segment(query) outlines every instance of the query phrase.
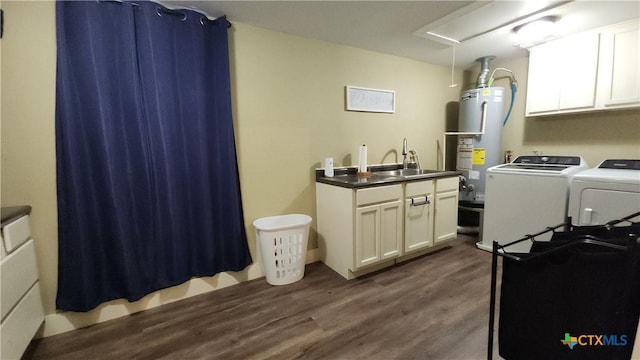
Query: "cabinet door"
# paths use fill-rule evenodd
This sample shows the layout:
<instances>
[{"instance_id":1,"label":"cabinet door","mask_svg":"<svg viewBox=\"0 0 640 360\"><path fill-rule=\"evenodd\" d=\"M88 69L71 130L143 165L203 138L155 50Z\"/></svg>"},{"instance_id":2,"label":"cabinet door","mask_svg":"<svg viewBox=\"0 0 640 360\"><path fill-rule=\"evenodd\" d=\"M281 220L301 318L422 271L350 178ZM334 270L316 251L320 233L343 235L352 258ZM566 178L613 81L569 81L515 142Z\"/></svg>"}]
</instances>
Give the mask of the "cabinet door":
<instances>
[{"instance_id":1,"label":"cabinet door","mask_svg":"<svg viewBox=\"0 0 640 360\"><path fill-rule=\"evenodd\" d=\"M533 115L577 111L595 108L596 85L599 43L599 35L595 32L587 32L543 44L530 49L526 107L526 116Z\"/></svg>"},{"instance_id":2,"label":"cabinet door","mask_svg":"<svg viewBox=\"0 0 640 360\"><path fill-rule=\"evenodd\" d=\"M446 191L448 192L436 193L435 206L434 233L434 241L436 244L443 241L457 238L457 232L458 200L458 191Z\"/></svg>"},{"instance_id":3,"label":"cabinet door","mask_svg":"<svg viewBox=\"0 0 640 360\"><path fill-rule=\"evenodd\" d=\"M551 42L534 47L530 49L526 104L526 116L552 111L558 110L560 91L560 67L558 61L563 57L558 55L560 47L557 42Z\"/></svg>"},{"instance_id":4,"label":"cabinet door","mask_svg":"<svg viewBox=\"0 0 640 360\"><path fill-rule=\"evenodd\" d=\"M355 267L358 268L378 262L381 258L380 253L380 228L381 212L379 204L370 206L358 207L356 210L356 230L355 253Z\"/></svg>"},{"instance_id":5,"label":"cabinet door","mask_svg":"<svg viewBox=\"0 0 640 360\"><path fill-rule=\"evenodd\" d=\"M592 32L587 32L562 39L561 44L561 53L555 56L561 58L561 81L559 102L558 106L559 110L570 110L587 109L595 107L596 82L597 74L599 41L599 37L598 33Z\"/></svg>"},{"instance_id":6,"label":"cabinet door","mask_svg":"<svg viewBox=\"0 0 640 360\"><path fill-rule=\"evenodd\" d=\"M432 197L425 197L427 203L418 203L412 202L412 199L405 200L405 233L404 252L408 253L412 251L422 249L431 246L433 243L433 214Z\"/></svg>"},{"instance_id":7,"label":"cabinet door","mask_svg":"<svg viewBox=\"0 0 640 360\"><path fill-rule=\"evenodd\" d=\"M601 34L599 81L601 85L600 97L602 101L601 105L605 108L614 108L635 107L640 105L640 45L639 31L640 25L637 19L605 30Z\"/></svg>"},{"instance_id":8,"label":"cabinet door","mask_svg":"<svg viewBox=\"0 0 640 360\"><path fill-rule=\"evenodd\" d=\"M380 207L380 227L380 236L381 258L382 260L398 256L400 252L402 240L402 215L403 211L402 206L402 202L400 200L383 204Z\"/></svg>"}]
</instances>

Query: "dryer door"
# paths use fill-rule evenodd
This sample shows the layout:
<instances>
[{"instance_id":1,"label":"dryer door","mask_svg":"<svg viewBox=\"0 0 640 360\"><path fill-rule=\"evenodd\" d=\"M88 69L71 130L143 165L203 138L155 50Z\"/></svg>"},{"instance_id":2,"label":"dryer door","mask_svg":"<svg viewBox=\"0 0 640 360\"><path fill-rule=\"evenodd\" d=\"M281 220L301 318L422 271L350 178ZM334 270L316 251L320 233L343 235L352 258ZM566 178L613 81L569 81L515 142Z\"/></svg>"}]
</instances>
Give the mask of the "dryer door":
<instances>
[{"instance_id":1,"label":"dryer door","mask_svg":"<svg viewBox=\"0 0 640 360\"><path fill-rule=\"evenodd\" d=\"M589 225L603 225L610 221L618 219L640 211L640 193L634 192L612 190L594 189L586 188L581 193L578 214L572 214L579 217L576 225L582 226Z\"/></svg>"}]
</instances>

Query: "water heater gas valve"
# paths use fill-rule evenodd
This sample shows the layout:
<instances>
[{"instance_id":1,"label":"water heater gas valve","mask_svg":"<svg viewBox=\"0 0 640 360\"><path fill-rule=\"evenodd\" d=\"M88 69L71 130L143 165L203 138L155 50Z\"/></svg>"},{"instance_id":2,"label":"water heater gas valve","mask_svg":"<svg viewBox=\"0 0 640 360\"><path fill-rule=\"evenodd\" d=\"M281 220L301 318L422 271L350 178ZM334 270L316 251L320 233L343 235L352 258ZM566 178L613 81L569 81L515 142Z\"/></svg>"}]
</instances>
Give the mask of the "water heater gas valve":
<instances>
[{"instance_id":1,"label":"water heater gas valve","mask_svg":"<svg viewBox=\"0 0 640 360\"><path fill-rule=\"evenodd\" d=\"M475 190L475 188L474 184L471 184L467 183L467 179L463 176L460 175L459 178L459 191L462 191L471 192Z\"/></svg>"}]
</instances>

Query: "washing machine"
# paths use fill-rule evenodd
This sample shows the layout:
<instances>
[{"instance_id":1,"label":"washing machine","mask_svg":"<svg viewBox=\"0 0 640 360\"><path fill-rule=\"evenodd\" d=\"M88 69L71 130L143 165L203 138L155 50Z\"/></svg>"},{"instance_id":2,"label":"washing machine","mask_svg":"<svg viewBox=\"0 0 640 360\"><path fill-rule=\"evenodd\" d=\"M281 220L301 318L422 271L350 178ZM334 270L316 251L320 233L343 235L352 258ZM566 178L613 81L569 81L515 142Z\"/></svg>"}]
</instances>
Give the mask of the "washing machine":
<instances>
[{"instance_id":1,"label":"washing machine","mask_svg":"<svg viewBox=\"0 0 640 360\"><path fill-rule=\"evenodd\" d=\"M570 187L570 196L569 213L572 225L580 226L591 225L602 225L640 211L640 159L610 159L604 161L595 168L583 171L573 177ZM635 221L640 221L637 217Z\"/></svg>"},{"instance_id":2,"label":"washing machine","mask_svg":"<svg viewBox=\"0 0 640 360\"><path fill-rule=\"evenodd\" d=\"M493 240L502 245L522 238L529 234L534 234L554 226L567 222L570 184L573 176L589 168L587 164L580 156L535 156L519 156L512 163L498 165L487 169L486 178L485 204L482 237L477 245L480 249L492 251ZM522 242L504 249L510 252L528 253L531 247L531 242ZM546 234L535 239L542 241L549 241L552 234Z\"/></svg>"}]
</instances>

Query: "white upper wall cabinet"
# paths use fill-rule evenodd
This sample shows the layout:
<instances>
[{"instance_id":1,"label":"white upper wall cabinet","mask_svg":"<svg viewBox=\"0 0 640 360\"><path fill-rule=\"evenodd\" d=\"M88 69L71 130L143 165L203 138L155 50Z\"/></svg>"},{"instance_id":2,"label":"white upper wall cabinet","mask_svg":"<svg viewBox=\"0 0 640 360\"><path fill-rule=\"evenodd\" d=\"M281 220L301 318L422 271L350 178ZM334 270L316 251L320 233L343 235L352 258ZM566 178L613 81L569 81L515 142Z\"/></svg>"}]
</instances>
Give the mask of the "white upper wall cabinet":
<instances>
[{"instance_id":1,"label":"white upper wall cabinet","mask_svg":"<svg viewBox=\"0 0 640 360\"><path fill-rule=\"evenodd\" d=\"M601 29L574 35L540 45L530 49L526 107L526 116L550 115L574 112L628 108L640 106L640 71L638 33L638 20Z\"/></svg>"},{"instance_id":2,"label":"white upper wall cabinet","mask_svg":"<svg viewBox=\"0 0 640 360\"><path fill-rule=\"evenodd\" d=\"M598 76L599 88L598 100L600 108L616 108L635 107L640 104L640 39L639 34L640 20L624 23L605 29L601 33L600 63Z\"/></svg>"},{"instance_id":3,"label":"white upper wall cabinet","mask_svg":"<svg viewBox=\"0 0 640 360\"><path fill-rule=\"evenodd\" d=\"M575 35L564 38L535 47L530 50L529 73L527 92L527 115L534 115L567 111L583 111L595 107L596 80L599 40L599 34L594 32Z\"/></svg>"},{"instance_id":4,"label":"white upper wall cabinet","mask_svg":"<svg viewBox=\"0 0 640 360\"><path fill-rule=\"evenodd\" d=\"M559 61L563 58L557 56L558 52L561 48L560 43L554 41L538 46L530 51L528 78L527 88L526 107L526 116L557 110L559 105L560 92L561 80L560 82L561 68ZM535 66L530 65L535 63Z\"/></svg>"}]
</instances>

